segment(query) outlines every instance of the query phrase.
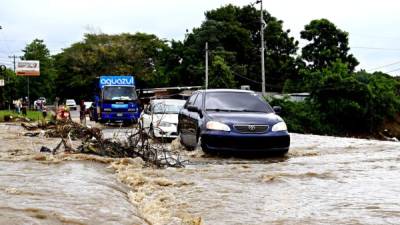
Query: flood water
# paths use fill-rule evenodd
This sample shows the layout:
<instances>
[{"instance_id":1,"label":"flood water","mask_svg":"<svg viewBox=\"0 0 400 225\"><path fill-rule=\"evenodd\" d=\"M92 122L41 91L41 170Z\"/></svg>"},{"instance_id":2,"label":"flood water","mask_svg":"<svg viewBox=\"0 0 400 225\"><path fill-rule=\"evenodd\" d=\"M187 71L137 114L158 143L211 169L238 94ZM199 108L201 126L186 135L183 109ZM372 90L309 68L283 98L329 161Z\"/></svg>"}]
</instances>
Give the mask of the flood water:
<instances>
[{"instance_id":1,"label":"flood water","mask_svg":"<svg viewBox=\"0 0 400 225\"><path fill-rule=\"evenodd\" d=\"M16 129L3 126L0 131L0 224L55 224L59 223L90 224L247 224L399 224L400 217L400 143L320 136L293 134L290 152L286 157L274 158L241 158L205 155L199 150L189 152L181 151L182 156L190 161L185 168L171 168L163 169L143 168L133 160L110 161L111 164L85 160L64 160L56 161L47 159L40 161L38 156L26 157L38 150L41 144L54 144L58 141L41 138L18 137ZM19 145L12 145L11 138L18 138ZM173 142L174 149L180 147Z\"/></svg>"},{"instance_id":2,"label":"flood water","mask_svg":"<svg viewBox=\"0 0 400 225\"><path fill-rule=\"evenodd\" d=\"M186 172L173 174L192 180L196 185L195 190L187 190L187 194L181 194L185 199L190 198L190 202L202 202L192 206L194 212L202 215L206 224L339 224L397 224L400 220L400 145L387 142L370 141L316 136L298 135L293 134L292 151L287 158L277 159L253 160L223 159L206 160L206 164L193 165L188 169L193 171L188 177Z\"/></svg>"},{"instance_id":3,"label":"flood water","mask_svg":"<svg viewBox=\"0 0 400 225\"><path fill-rule=\"evenodd\" d=\"M74 161L46 160L38 156L41 144L55 144L45 139L37 140L33 138L15 136L20 132L25 132L13 126L9 127L1 126L0 131L0 181L0 224L148 224L137 216L136 210L130 202L127 196L129 189L118 181L112 169L108 169L106 165L95 161L81 160ZM30 153L34 157L28 157ZM18 138L18 142L14 141Z\"/></svg>"}]
</instances>

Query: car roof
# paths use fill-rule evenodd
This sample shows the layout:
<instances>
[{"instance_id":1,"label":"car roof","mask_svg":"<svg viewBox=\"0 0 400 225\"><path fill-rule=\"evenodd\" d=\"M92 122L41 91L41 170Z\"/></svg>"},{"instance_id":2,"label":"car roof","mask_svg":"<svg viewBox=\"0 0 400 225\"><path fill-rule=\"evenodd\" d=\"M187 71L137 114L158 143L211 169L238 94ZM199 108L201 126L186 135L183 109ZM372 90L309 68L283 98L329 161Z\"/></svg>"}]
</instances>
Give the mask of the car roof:
<instances>
[{"instance_id":1,"label":"car roof","mask_svg":"<svg viewBox=\"0 0 400 225\"><path fill-rule=\"evenodd\" d=\"M214 93L215 92L226 92L243 93L256 93L253 91L248 90L236 89L208 89L206 90L198 90L198 92Z\"/></svg>"},{"instance_id":2,"label":"car roof","mask_svg":"<svg viewBox=\"0 0 400 225\"><path fill-rule=\"evenodd\" d=\"M159 103L170 104L185 104L186 102L186 100L172 99L155 99L150 101L152 102L150 103L155 104Z\"/></svg>"}]
</instances>

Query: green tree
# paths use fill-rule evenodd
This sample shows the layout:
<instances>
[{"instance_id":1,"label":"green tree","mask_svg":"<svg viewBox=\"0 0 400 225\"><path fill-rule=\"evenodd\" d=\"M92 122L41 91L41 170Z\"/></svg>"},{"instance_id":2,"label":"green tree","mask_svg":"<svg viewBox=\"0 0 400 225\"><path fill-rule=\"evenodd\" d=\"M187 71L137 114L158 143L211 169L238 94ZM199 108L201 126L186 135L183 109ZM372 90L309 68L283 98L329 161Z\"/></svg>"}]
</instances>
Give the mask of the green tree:
<instances>
[{"instance_id":1,"label":"green tree","mask_svg":"<svg viewBox=\"0 0 400 225\"><path fill-rule=\"evenodd\" d=\"M25 54L20 58L23 60L40 60L40 77L23 77L24 82L20 81L18 87L21 90L26 90L24 93L25 97L28 94L26 89L27 79L29 79L29 87L31 104L37 98L42 96L52 100L55 96L55 90L54 81L56 77L56 71L54 67L54 63L49 51L45 44L43 40L35 39L22 50Z\"/></svg>"},{"instance_id":2,"label":"green tree","mask_svg":"<svg viewBox=\"0 0 400 225\"><path fill-rule=\"evenodd\" d=\"M223 52L231 56L223 58L229 65L237 83L250 85L253 89L261 89L260 80L261 69L260 64L260 26L259 17L260 11L252 6L239 7L231 5L227 5L205 13L206 19L199 28L194 28L192 32L187 35L183 44L186 49L184 52L183 61L186 67L181 70L181 73L197 84L204 84L204 47L206 42L208 42L210 51L214 51ZM267 26L265 31L266 51L266 73L268 88L280 91L286 78L291 76L297 72L295 56L298 43L291 37L289 37L290 30L283 30L283 22L273 17L265 10L264 15Z\"/></svg>"},{"instance_id":3,"label":"green tree","mask_svg":"<svg viewBox=\"0 0 400 225\"><path fill-rule=\"evenodd\" d=\"M138 87L156 87L167 85L170 79L166 72L167 56L170 48L165 41L161 40L154 35L139 33L134 34L124 33L118 35L96 34L86 34L83 41L74 44L70 47L63 50L63 52L55 56L56 61L59 74L56 84L60 96L64 98L70 98L89 99L94 96L98 82L98 77L105 74L120 75L126 75L130 74L135 76L136 83Z\"/></svg>"},{"instance_id":4,"label":"green tree","mask_svg":"<svg viewBox=\"0 0 400 225\"><path fill-rule=\"evenodd\" d=\"M4 79L5 85L6 86L0 87L0 108L8 108L9 104L11 104L13 100L17 100L16 99L21 97L22 90L19 90L18 88L21 78L22 77L16 77L14 71L11 70L7 68L0 77L0 79Z\"/></svg>"},{"instance_id":5,"label":"green tree","mask_svg":"<svg viewBox=\"0 0 400 225\"><path fill-rule=\"evenodd\" d=\"M393 119L400 110L400 81L397 80L389 75L380 72L376 72L371 74L364 71L361 71L355 74L355 78L360 82L364 83L368 88L371 92L371 101L369 109L369 120L372 127L376 128L380 126L384 119Z\"/></svg>"},{"instance_id":6,"label":"green tree","mask_svg":"<svg viewBox=\"0 0 400 225\"><path fill-rule=\"evenodd\" d=\"M236 83L233 75L230 68L225 62L224 58L218 55L217 55L213 57L210 73L210 78L209 87L212 88L234 88L236 87Z\"/></svg>"},{"instance_id":7,"label":"green tree","mask_svg":"<svg viewBox=\"0 0 400 225\"><path fill-rule=\"evenodd\" d=\"M311 69L318 70L328 67L339 59L344 63L348 65L349 72L352 72L359 63L355 57L351 54L349 54L350 47L348 41L348 33L337 28L333 23L326 19L320 19L316 20L313 20L305 26L304 30L300 32L301 38L310 42L302 48L302 58L308 62Z\"/></svg>"}]
</instances>

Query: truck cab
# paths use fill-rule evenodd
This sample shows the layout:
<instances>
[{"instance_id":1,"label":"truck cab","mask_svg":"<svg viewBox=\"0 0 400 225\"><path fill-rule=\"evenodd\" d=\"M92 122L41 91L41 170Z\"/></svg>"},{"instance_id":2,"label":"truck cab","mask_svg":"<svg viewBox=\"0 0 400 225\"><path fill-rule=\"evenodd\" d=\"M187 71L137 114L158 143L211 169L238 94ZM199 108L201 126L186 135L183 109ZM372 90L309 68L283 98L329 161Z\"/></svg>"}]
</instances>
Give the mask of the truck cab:
<instances>
[{"instance_id":1,"label":"truck cab","mask_svg":"<svg viewBox=\"0 0 400 225\"><path fill-rule=\"evenodd\" d=\"M99 95L95 99L94 106L95 104L95 109L93 114L94 120L102 123L111 122L136 123L140 115L140 108L137 95L133 76L100 76L100 91Z\"/></svg>"}]
</instances>

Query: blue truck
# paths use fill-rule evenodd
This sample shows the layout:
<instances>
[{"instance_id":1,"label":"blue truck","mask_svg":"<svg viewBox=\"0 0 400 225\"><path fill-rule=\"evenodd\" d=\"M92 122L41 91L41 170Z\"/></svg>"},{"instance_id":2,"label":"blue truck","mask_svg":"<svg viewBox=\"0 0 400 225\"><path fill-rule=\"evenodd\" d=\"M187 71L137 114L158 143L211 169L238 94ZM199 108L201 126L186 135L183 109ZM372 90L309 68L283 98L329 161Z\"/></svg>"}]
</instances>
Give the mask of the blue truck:
<instances>
[{"instance_id":1,"label":"blue truck","mask_svg":"<svg viewBox=\"0 0 400 225\"><path fill-rule=\"evenodd\" d=\"M137 95L135 87L135 81L133 76L125 76L106 75L100 76L99 85L99 95L95 97L92 114L93 118L92 119L101 123L112 122L122 122L128 124L137 122L140 115L140 106Z\"/></svg>"}]
</instances>

